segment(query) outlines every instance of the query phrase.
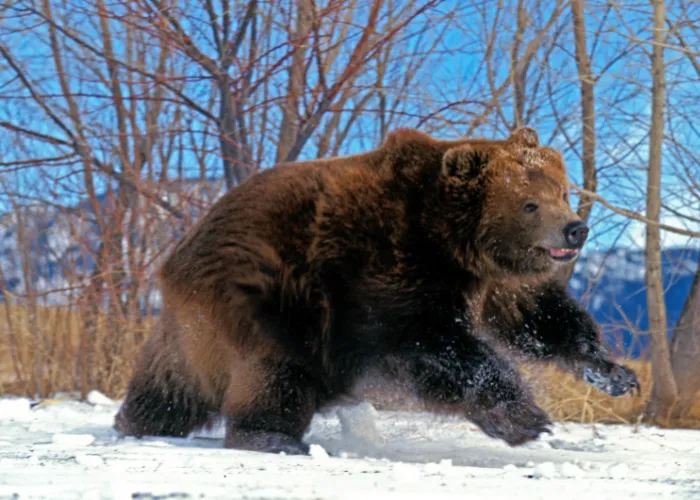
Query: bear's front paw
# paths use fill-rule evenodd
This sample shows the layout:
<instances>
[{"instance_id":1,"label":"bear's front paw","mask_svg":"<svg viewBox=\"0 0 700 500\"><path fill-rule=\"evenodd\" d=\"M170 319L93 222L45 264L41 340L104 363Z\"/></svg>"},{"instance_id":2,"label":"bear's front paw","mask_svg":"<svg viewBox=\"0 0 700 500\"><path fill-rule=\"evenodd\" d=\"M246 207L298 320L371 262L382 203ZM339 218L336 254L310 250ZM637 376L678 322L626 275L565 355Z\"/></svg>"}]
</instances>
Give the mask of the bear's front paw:
<instances>
[{"instance_id":1,"label":"bear's front paw","mask_svg":"<svg viewBox=\"0 0 700 500\"><path fill-rule=\"evenodd\" d=\"M625 366L617 364L611 363L606 366L586 366L583 371L584 380L589 384L606 393L614 397L618 397L627 394L640 394L640 385L634 372Z\"/></svg>"},{"instance_id":2,"label":"bear's front paw","mask_svg":"<svg viewBox=\"0 0 700 500\"><path fill-rule=\"evenodd\" d=\"M480 427L484 433L491 437L502 439L511 446L518 446L537 439L541 433L552 433L549 427L552 423L545 411L538 407L534 401L527 399L525 400L498 404L489 410L484 410L469 418Z\"/></svg>"}]
</instances>

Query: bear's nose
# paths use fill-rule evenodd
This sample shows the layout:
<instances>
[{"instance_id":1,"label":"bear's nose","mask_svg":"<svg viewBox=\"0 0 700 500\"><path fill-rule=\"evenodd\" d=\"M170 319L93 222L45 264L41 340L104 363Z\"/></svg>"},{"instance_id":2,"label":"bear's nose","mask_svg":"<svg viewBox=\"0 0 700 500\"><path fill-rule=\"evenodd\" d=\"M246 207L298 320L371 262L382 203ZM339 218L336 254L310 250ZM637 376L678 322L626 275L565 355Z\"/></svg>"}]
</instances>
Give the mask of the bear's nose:
<instances>
[{"instance_id":1,"label":"bear's nose","mask_svg":"<svg viewBox=\"0 0 700 500\"><path fill-rule=\"evenodd\" d=\"M572 247L581 248L585 242L589 233L589 229L583 221L576 221L570 223L565 226L564 231L565 238L568 244Z\"/></svg>"}]
</instances>

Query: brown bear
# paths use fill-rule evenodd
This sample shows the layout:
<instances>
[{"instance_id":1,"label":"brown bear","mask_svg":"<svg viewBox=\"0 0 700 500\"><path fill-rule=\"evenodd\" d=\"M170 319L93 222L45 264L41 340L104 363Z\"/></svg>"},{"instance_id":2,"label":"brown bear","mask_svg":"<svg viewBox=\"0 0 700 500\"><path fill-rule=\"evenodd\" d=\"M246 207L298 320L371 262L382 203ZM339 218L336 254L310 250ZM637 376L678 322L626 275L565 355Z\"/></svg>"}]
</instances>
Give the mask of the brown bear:
<instances>
[{"instance_id":1,"label":"brown bear","mask_svg":"<svg viewBox=\"0 0 700 500\"><path fill-rule=\"evenodd\" d=\"M372 373L409 389L435 411L461 416L477 424L487 434L517 446L549 431L550 419L536 404L515 367L511 354L560 363L603 391L616 396L640 390L633 372L609 358L592 318L570 298L553 276L559 266L576 258L589 231L569 206L567 172L560 152L540 145L536 131L521 127L504 140L466 139L446 142L410 129L395 130L377 150L352 156L278 165L252 177L223 196L174 249L160 270L163 304L162 315L138 362L115 423L116 430L129 435L186 436L218 415L226 417L225 447L272 452L307 453L302 437L316 411L352 396L360 379Z\"/></svg>"}]
</instances>

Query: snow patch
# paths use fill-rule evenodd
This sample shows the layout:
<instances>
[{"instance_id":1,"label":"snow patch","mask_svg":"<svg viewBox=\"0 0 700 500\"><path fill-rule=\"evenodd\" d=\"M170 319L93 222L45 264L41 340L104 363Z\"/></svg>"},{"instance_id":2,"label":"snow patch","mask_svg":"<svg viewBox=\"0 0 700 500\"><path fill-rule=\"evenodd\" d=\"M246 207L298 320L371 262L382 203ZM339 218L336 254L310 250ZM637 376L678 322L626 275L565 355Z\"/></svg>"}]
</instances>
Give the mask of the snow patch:
<instances>
[{"instance_id":1,"label":"snow patch","mask_svg":"<svg viewBox=\"0 0 700 500\"><path fill-rule=\"evenodd\" d=\"M614 479L623 479L628 477L630 470L629 466L623 463L619 463L611 467L608 472L609 476Z\"/></svg>"},{"instance_id":2,"label":"snow patch","mask_svg":"<svg viewBox=\"0 0 700 500\"><path fill-rule=\"evenodd\" d=\"M533 471L532 476L536 478L553 478L557 476L557 468L555 464L551 462L544 462L536 466Z\"/></svg>"},{"instance_id":3,"label":"snow patch","mask_svg":"<svg viewBox=\"0 0 700 500\"><path fill-rule=\"evenodd\" d=\"M416 466L407 463L403 463L399 462L394 465L393 470L394 479L398 482L406 483L407 482L412 482L417 480L419 476Z\"/></svg>"},{"instance_id":4,"label":"snow patch","mask_svg":"<svg viewBox=\"0 0 700 500\"><path fill-rule=\"evenodd\" d=\"M52 436L52 443L66 446L83 447L91 445L95 440L95 436L88 434L73 434L57 433Z\"/></svg>"},{"instance_id":5,"label":"snow patch","mask_svg":"<svg viewBox=\"0 0 700 500\"><path fill-rule=\"evenodd\" d=\"M375 496L379 498L464 498L465 493L482 498L524 497L557 498L696 498L700 488L700 431L658 429L644 426L610 425L554 424L552 438L542 439L551 447L531 446L510 447L485 435L472 424L456 418L437 417L429 413L376 411L369 405L346 412L342 422L335 412L315 415L305 440L310 446L310 457L288 456L223 449L223 422L209 432L181 438L116 438L111 426L119 404L94 404L98 397L92 403L60 398L31 408L28 400L0 399L3 418L0 425L0 498L247 498L346 499ZM357 436L374 436L375 431L382 439L357 445ZM605 447L593 445L596 438L605 442Z\"/></svg>"},{"instance_id":6,"label":"snow patch","mask_svg":"<svg viewBox=\"0 0 700 500\"><path fill-rule=\"evenodd\" d=\"M93 390L88 393L87 397L87 401L92 404L97 405L101 405L108 406L116 404L114 401L106 396L97 390Z\"/></svg>"},{"instance_id":7,"label":"snow patch","mask_svg":"<svg viewBox=\"0 0 700 500\"><path fill-rule=\"evenodd\" d=\"M99 467L105 464L104 460L100 456L94 455L84 454L78 453L75 457L76 462L81 465L90 468Z\"/></svg>"},{"instance_id":8,"label":"snow patch","mask_svg":"<svg viewBox=\"0 0 700 500\"><path fill-rule=\"evenodd\" d=\"M337 410L337 414L340 422L343 434L346 439L351 439L369 442L377 442L381 441L381 437L376 427L377 410L369 403L365 401L357 405L346 407L342 407Z\"/></svg>"},{"instance_id":9,"label":"snow patch","mask_svg":"<svg viewBox=\"0 0 700 500\"><path fill-rule=\"evenodd\" d=\"M317 444L311 444L309 448L309 453L312 458L316 460L327 460L330 458L329 455L323 447Z\"/></svg>"},{"instance_id":10,"label":"snow patch","mask_svg":"<svg viewBox=\"0 0 700 500\"><path fill-rule=\"evenodd\" d=\"M0 420L21 421L27 420L31 418L31 409L30 400L23 398L9 398L0 400Z\"/></svg>"},{"instance_id":11,"label":"snow patch","mask_svg":"<svg viewBox=\"0 0 700 500\"><path fill-rule=\"evenodd\" d=\"M426 464L425 469L426 472L432 474L440 474L446 472L452 468L452 459L444 459L437 463L433 462Z\"/></svg>"},{"instance_id":12,"label":"snow patch","mask_svg":"<svg viewBox=\"0 0 700 500\"><path fill-rule=\"evenodd\" d=\"M568 462L564 462L560 468L561 475L566 478L578 478L584 476L585 472L581 468L574 464Z\"/></svg>"}]
</instances>

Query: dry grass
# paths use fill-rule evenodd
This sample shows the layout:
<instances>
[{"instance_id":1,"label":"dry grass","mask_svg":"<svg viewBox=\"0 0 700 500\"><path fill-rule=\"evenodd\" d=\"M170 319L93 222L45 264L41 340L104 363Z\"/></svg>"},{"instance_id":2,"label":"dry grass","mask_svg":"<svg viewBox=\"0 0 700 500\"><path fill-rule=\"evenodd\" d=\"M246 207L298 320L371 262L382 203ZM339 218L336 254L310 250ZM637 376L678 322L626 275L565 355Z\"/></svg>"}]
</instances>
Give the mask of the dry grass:
<instances>
[{"instance_id":1,"label":"dry grass","mask_svg":"<svg viewBox=\"0 0 700 500\"><path fill-rule=\"evenodd\" d=\"M641 395L614 397L602 393L581 380L577 380L573 375L553 366L536 366L523 369L525 378L532 384L539 404L557 421L563 421L587 423L623 423L632 424L640 422L650 397L652 382L651 362L635 360L624 360L623 363L635 371L641 385ZM687 419L669 424L674 427L700 428L700 400L698 398Z\"/></svg>"},{"instance_id":2,"label":"dry grass","mask_svg":"<svg viewBox=\"0 0 700 500\"><path fill-rule=\"evenodd\" d=\"M642 395L612 397L601 392L581 380L577 380L573 375L553 366L536 366L523 369L525 378L531 383L539 403L555 420L563 421L613 423L634 423L642 415L650 395L651 373L650 363L645 361L628 361L624 363L634 370L638 377L642 388Z\"/></svg>"},{"instance_id":3,"label":"dry grass","mask_svg":"<svg viewBox=\"0 0 700 500\"><path fill-rule=\"evenodd\" d=\"M100 314L93 318L88 318L86 311L67 307L36 307L33 313L26 307L5 303L0 305L0 395L50 395L60 392L85 392L90 389L98 388L111 397L120 397L140 346L136 340L137 334L146 335L151 319L137 323L111 318L105 314ZM93 362L83 370L80 353L83 345L90 345L89 356L85 357ZM93 324L94 339L88 343L86 325L90 320ZM95 387L84 387L83 371L87 374ZM117 332L129 332L120 336Z\"/></svg>"},{"instance_id":4,"label":"dry grass","mask_svg":"<svg viewBox=\"0 0 700 500\"><path fill-rule=\"evenodd\" d=\"M553 366L541 366L527 367L523 369L525 379L532 385L538 402L555 420L588 423L592 422L607 423L634 423L639 419L643 412L649 397L650 367L648 363L643 361L629 361L625 363L637 373L642 389L642 395L626 396L615 398L602 393L591 386L558 368Z\"/></svg>"},{"instance_id":5,"label":"dry grass","mask_svg":"<svg viewBox=\"0 0 700 500\"><path fill-rule=\"evenodd\" d=\"M0 382L0 394L23 394L36 392L37 354L41 357L44 383L56 391L65 390L73 385L72 377L79 339L80 317L69 308L38 307L35 314L30 314L28 308L5 303L0 305Z\"/></svg>"},{"instance_id":6,"label":"dry grass","mask_svg":"<svg viewBox=\"0 0 700 500\"><path fill-rule=\"evenodd\" d=\"M35 353L39 353L43 363L43 380L45 393L49 395L59 392L80 392L82 387L78 360L85 322L84 314L66 307L56 308L40 307L32 319L24 307L0 304L0 395L37 395ZM651 364L646 361L625 361L638 375L642 388L642 395L614 398L606 395L554 366L538 365L523 367L523 375L533 388L539 404L557 421L592 423L639 423L649 398L651 385ZM135 325L116 325L104 315L97 318L94 364L91 369L103 392L112 397L121 398L140 344L133 340L135 330L146 335L150 321ZM106 354L105 345L114 345L115 331L128 332L133 341L120 342L120 354L108 372L104 370ZM417 409L413 403L398 395L391 402L383 394L368 392L367 397L382 408ZM687 420L671 424L679 427L700 428L700 397Z\"/></svg>"}]
</instances>

